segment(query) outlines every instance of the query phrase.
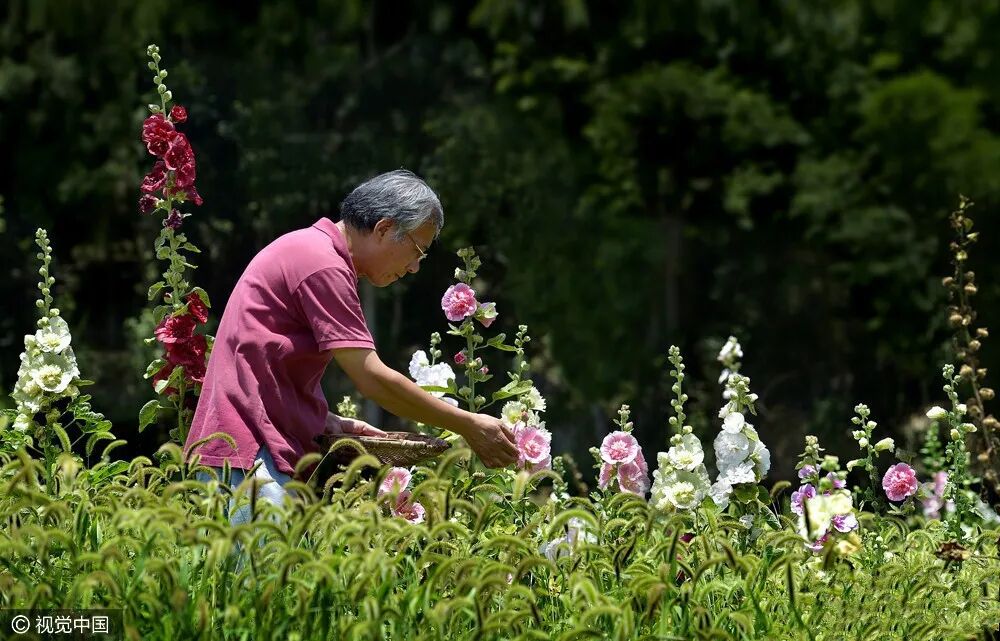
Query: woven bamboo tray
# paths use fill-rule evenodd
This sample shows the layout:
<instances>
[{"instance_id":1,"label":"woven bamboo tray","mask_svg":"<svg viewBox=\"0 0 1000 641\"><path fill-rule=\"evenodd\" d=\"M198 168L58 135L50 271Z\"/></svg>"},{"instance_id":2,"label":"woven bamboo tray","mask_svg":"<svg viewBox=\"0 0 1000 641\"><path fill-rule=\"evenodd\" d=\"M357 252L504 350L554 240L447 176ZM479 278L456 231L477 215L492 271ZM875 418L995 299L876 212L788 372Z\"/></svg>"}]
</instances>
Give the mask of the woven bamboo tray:
<instances>
[{"instance_id":1,"label":"woven bamboo tray","mask_svg":"<svg viewBox=\"0 0 1000 641\"><path fill-rule=\"evenodd\" d=\"M441 454L452 446L442 439L418 433L406 432L387 432L385 436L363 436L347 434L330 434L326 433L316 437L316 441L324 454L338 441L344 439L350 439L359 442L366 452L376 457L384 464L395 466L410 466L425 461ZM345 466L362 453L358 448L350 444L345 444L331 453L326 459Z\"/></svg>"}]
</instances>

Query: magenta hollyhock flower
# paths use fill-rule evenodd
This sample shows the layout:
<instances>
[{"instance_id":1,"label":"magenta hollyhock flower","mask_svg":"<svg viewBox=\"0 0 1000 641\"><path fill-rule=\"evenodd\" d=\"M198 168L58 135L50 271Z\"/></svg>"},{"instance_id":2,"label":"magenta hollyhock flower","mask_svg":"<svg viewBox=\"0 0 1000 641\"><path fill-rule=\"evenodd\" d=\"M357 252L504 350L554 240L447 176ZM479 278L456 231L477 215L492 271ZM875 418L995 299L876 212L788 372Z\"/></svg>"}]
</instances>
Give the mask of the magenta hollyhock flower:
<instances>
[{"instance_id":1,"label":"magenta hollyhock flower","mask_svg":"<svg viewBox=\"0 0 1000 641\"><path fill-rule=\"evenodd\" d=\"M551 435L544 429L534 426L527 426L516 433L516 446L519 454L518 465L523 467L526 463L535 464L540 464L551 455Z\"/></svg>"},{"instance_id":2,"label":"magenta hollyhock flower","mask_svg":"<svg viewBox=\"0 0 1000 641\"><path fill-rule=\"evenodd\" d=\"M614 472L614 466L609 463L602 463L600 470L598 481L598 485L599 489L604 490L609 486Z\"/></svg>"},{"instance_id":3,"label":"magenta hollyhock flower","mask_svg":"<svg viewBox=\"0 0 1000 641\"><path fill-rule=\"evenodd\" d=\"M634 462L619 464L617 476L619 482L619 486L622 491L642 496L649 490L649 482L648 478L639 465Z\"/></svg>"},{"instance_id":4,"label":"magenta hollyhock flower","mask_svg":"<svg viewBox=\"0 0 1000 641\"><path fill-rule=\"evenodd\" d=\"M840 532L844 533L852 531L858 528L858 521L856 517L853 513L832 516L831 523L834 528Z\"/></svg>"},{"instance_id":5,"label":"magenta hollyhock flower","mask_svg":"<svg viewBox=\"0 0 1000 641\"><path fill-rule=\"evenodd\" d=\"M918 487L918 483L915 472L910 466L904 463L898 463L888 469L883 478L882 483L883 488L887 496L890 500L895 502L902 501L916 493Z\"/></svg>"},{"instance_id":6,"label":"magenta hollyhock flower","mask_svg":"<svg viewBox=\"0 0 1000 641\"><path fill-rule=\"evenodd\" d=\"M804 515L804 503L806 499L816 497L816 488L810 484L804 484L796 491L792 493L791 500L791 511L797 515L802 516Z\"/></svg>"},{"instance_id":7,"label":"magenta hollyhock flower","mask_svg":"<svg viewBox=\"0 0 1000 641\"><path fill-rule=\"evenodd\" d=\"M603 462L614 464L629 463L634 461L640 450L639 444L635 437L629 433L621 431L617 431L609 434L604 438L600 450Z\"/></svg>"},{"instance_id":8,"label":"magenta hollyhock flower","mask_svg":"<svg viewBox=\"0 0 1000 641\"><path fill-rule=\"evenodd\" d=\"M467 358L464 350L463 350L456 353L453 358L454 362L458 365L462 365L466 363Z\"/></svg>"},{"instance_id":9,"label":"magenta hollyhock flower","mask_svg":"<svg viewBox=\"0 0 1000 641\"><path fill-rule=\"evenodd\" d=\"M443 295L441 303L442 309L449 321L457 322L475 314L478 308L478 303L476 299L474 290L464 283L459 283L449 287Z\"/></svg>"},{"instance_id":10,"label":"magenta hollyhock flower","mask_svg":"<svg viewBox=\"0 0 1000 641\"><path fill-rule=\"evenodd\" d=\"M413 524L418 524L423 522L425 513L424 507L419 502L411 501L411 492L403 490L398 495L394 504L390 510L393 516L402 518Z\"/></svg>"},{"instance_id":11,"label":"magenta hollyhock flower","mask_svg":"<svg viewBox=\"0 0 1000 641\"><path fill-rule=\"evenodd\" d=\"M834 489L842 489L846 488L846 481L841 479L837 474L833 472L829 472L826 477L831 483Z\"/></svg>"},{"instance_id":12,"label":"magenta hollyhock flower","mask_svg":"<svg viewBox=\"0 0 1000 641\"><path fill-rule=\"evenodd\" d=\"M378 490L378 495L381 496L395 492L401 492L407 488L412 478L411 471L406 468L400 467L392 467L384 478Z\"/></svg>"}]
</instances>

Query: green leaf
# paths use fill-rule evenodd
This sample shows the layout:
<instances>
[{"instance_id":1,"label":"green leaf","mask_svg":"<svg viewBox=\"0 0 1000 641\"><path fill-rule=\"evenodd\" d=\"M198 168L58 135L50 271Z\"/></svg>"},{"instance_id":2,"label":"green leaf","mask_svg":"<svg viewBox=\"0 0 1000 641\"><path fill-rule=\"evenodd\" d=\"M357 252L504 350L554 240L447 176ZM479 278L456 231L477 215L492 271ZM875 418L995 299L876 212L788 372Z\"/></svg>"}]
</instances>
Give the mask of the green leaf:
<instances>
[{"instance_id":1,"label":"green leaf","mask_svg":"<svg viewBox=\"0 0 1000 641\"><path fill-rule=\"evenodd\" d=\"M159 407L158 401L154 399L149 401L141 408L139 416L139 422L138 429L140 433L149 425L155 421Z\"/></svg>"},{"instance_id":2,"label":"green leaf","mask_svg":"<svg viewBox=\"0 0 1000 641\"><path fill-rule=\"evenodd\" d=\"M200 287L194 287L188 294L196 294L202 301L206 307L211 308L211 305L209 297L205 290ZM188 296L186 294L185 298Z\"/></svg>"},{"instance_id":3,"label":"green leaf","mask_svg":"<svg viewBox=\"0 0 1000 641\"><path fill-rule=\"evenodd\" d=\"M159 281L150 286L147 295L147 299L151 301L158 297L163 289L166 287L166 283L163 281Z\"/></svg>"},{"instance_id":4,"label":"green leaf","mask_svg":"<svg viewBox=\"0 0 1000 641\"><path fill-rule=\"evenodd\" d=\"M166 365L166 361L162 358L158 358L149 364L143 377L146 379L150 378Z\"/></svg>"},{"instance_id":5,"label":"green leaf","mask_svg":"<svg viewBox=\"0 0 1000 641\"><path fill-rule=\"evenodd\" d=\"M505 335L504 333L500 333L487 341L487 345L502 351L510 352L514 352L518 351L516 347L504 343Z\"/></svg>"},{"instance_id":6,"label":"green leaf","mask_svg":"<svg viewBox=\"0 0 1000 641\"><path fill-rule=\"evenodd\" d=\"M492 401L502 400L503 399L518 396L530 390L533 386L531 380L523 380L521 381L513 381L505 385L499 390L493 393L492 397Z\"/></svg>"},{"instance_id":7,"label":"green leaf","mask_svg":"<svg viewBox=\"0 0 1000 641\"><path fill-rule=\"evenodd\" d=\"M201 253L201 250L196 247L196 246L189 242L185 242L185 243L181 245L181 248L194 253Z\"/></svg>"}]
</instances>

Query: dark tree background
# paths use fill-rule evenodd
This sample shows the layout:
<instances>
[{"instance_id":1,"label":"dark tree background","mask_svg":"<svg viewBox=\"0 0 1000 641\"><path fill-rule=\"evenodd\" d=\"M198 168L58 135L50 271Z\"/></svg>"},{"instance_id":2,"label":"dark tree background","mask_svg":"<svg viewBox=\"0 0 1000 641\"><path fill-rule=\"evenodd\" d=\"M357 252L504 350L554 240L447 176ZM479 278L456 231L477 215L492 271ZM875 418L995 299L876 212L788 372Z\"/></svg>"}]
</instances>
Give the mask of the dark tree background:
<instances>
[{"instance_id":1,"label":"dark tree background","mask_svg":"<svg viewBox=\"0 0 1000 641\"><path fill-rule=\"evenodd\" d=\"M831 451L847 455L852 406L865 401L880 424L911 448L926 404L942 401L940 368L949 355L940 277L949 272L947 214L962 193L972 197L983 238L973 254L981 319L1000 318L1000 224L1000 1L827 0L775 3L714 0L638 0L616 3L514 0L446 1L273 0L230 8L213 2L7 0L0 11L0 189L6 209L0 235L0 395L13 388L23 336L33 328L34 228L48 228L56 255L57 302L70 322L84 377L95 379L94 399L136 453L149 453L166 439L165 431L135 432L137 410L153 393L141 376L150 357L144 292L160 269L151 252L158 222L137 213L138 183L152 161L139 141L140 124L155 93L146 64L145 45L158 43L176 102L187 106L203 204L184 228L204 252L193 280L211 293L216 319L248 259L275 236L337 212L338 203L355 184L381 171L404 166L424 176L441 195L448 224L421 273L383 291L365 292L382 359L401 369L432 332L446 327L438 302L458 262L453 250L472 243L485 260L480 291L499 305L501 330L530 325L533 373L548 400L556 450L582 453L605 434L619 402L630 403L649 458L665 445L668 413L667 346L680 344L688 363L692 419L704 437L714 437L720 394L715 354L730 332L739 337L746 353L743 369L761 398L757 426L774 452L775 476L789 475L806 432L816 433ZM349 388L338 371L328 381L331 399ZM998 351L987 341L983 362L995 365Z\"/></svg>"}]
</instances>

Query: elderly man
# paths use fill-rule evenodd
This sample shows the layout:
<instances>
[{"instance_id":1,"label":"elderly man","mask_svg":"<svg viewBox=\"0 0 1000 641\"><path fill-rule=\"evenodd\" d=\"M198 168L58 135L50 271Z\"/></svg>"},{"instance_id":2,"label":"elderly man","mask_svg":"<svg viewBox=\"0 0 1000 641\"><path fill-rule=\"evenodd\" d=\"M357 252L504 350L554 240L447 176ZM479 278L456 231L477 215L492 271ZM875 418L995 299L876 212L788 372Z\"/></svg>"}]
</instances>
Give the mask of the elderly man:
<instances>
[{"instance_id":1,"label":"elderly man","mask_svg":"<svg viewBox=\"0 0 1000 641\"><path fill-rule=\"evenodd\" d=\"M231 435L236 447L217 437L198 447L202 464L219 468L228 459L233 470L232 485L242 482L245 471L260 463L256 476L274 482L263 486L261 496L280 505L295 465L305 452L317 450L313 438L327 430L355 434L381 434L379 430L361 421L345 419L330 413L319 383L329 362L334 359L362 394L397 416L442 427L461 435L488 467L509 465L517 455L512 435L500 419L464 411L433 396L380 360L363 316L356 281L361 277L382 288L419 269L421 261L444 224L443 211L438 198L425 182L407 170L384 173L356 187L342 203L339 223L323 217L310 227L283 235L257 254L236 284L222 317L185 448L217 431ZM233 516L234 521L246 520L245 514Z\"/></svg>"}]
</instances>

